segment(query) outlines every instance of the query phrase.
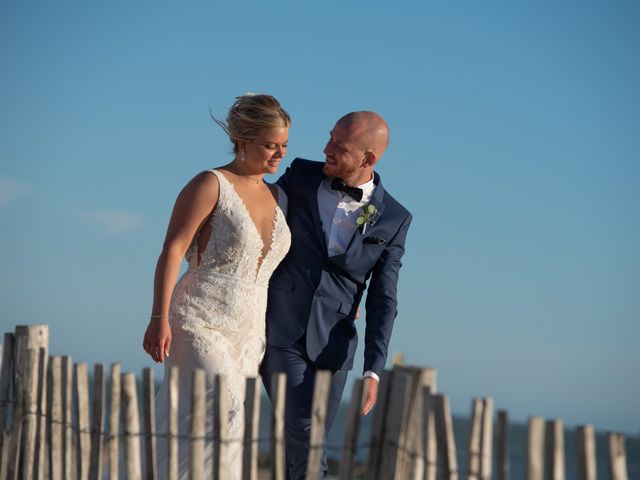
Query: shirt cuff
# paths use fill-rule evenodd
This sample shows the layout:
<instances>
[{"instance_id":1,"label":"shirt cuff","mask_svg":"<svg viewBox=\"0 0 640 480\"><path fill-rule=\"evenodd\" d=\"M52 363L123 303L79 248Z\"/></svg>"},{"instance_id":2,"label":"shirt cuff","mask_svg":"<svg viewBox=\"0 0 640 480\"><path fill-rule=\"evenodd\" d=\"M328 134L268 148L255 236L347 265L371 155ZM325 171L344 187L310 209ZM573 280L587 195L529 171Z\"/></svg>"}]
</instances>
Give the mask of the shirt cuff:
<instances>
[{"instance_id":1,"label":"shirt cuff","mask_svg":"<svg viewBox=\"0 0 640 480\"><path fill-rule=\"evenodd\" d=\"M378 375L372 371L369 370L364 372L363 377L367 378L368 377L375 379L378 383L380 380L380 379Z\"/></svg>"}]
</instances>

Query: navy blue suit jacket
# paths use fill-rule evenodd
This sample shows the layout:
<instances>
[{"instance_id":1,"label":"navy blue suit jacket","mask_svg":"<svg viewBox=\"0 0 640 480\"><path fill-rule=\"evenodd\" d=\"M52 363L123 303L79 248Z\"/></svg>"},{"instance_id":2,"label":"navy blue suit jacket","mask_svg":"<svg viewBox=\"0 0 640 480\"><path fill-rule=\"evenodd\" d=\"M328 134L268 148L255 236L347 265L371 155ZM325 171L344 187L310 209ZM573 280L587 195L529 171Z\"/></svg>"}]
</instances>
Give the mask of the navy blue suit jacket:
<instances>
[{"instance_id":1,"label":"navy blue suit jacket","mask_svg":"<svg viewBox=\"0 0 640 480\"><path fill-rule=\"evenodd\" d=\"M365 289L367 289L364 371L370 370L380 375L385 365L392 328L397 312L397 283L406 236L412 217L406 209L384 190L378 175L374 173L375 190L370 203L376 206L380 215L374 225L367 227L364 235L357 229L345 254L329 256L319 214L317 199L318 188L324 178L323 163L296 158L277 182L288 195L288 222L292 236L291 249L270 279L267 314L267 343L277 347L289 347L306 333L307 356L320 368L351 370L357 345L357 332L354 324L356 311Z\"/></svg>"}]
</instances>

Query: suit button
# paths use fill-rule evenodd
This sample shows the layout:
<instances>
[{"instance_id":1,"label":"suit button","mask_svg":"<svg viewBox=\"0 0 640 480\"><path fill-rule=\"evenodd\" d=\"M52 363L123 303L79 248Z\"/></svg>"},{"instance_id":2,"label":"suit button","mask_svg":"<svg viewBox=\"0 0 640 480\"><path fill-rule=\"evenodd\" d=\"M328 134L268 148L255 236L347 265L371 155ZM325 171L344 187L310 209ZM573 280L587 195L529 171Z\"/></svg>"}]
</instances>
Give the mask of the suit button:
<instances>
[{"instance_id":1,"label":"suit button","mask_svg":"<svg viewBox=\"0 0 640 480\"><path fill-rule=\"evenodd\" d=\"M321 297L323 295L322 291L316 291L314 295L317 297Z\"/></svg>"}]
</instances>

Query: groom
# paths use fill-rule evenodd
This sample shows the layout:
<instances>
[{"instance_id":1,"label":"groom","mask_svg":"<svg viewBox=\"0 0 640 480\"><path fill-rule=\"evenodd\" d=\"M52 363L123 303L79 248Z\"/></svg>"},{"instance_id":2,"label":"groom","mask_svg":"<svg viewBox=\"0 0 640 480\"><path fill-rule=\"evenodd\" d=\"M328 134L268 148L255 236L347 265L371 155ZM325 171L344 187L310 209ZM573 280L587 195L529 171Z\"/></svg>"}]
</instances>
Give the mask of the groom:
<instances>
[{"instance_id":1,"label":"groom","mask_svg":"<svg viewBox=\"0 0 640 480\"><path fill-rule=\"evenodd\" d=\"M291 249L270 280L267 314L267 348L260 372L270 397L270 379L275 372L287 373L286 427L287 480L305 479L308 458L312 400L315 372L320 369L332 370L332 378L327 417L327 431L334 420L357 346L356 313L363 294L367 290L364 362L364 399L361 414L367 415L376 401L380 376L385 364L397 304L396 291L406 235L412 218L410 213L384 190L378 174L372 170L388 146L388 128L384 120L375 112L353 112L342 117L330 132L330 138L324 150L325 164L297 158L277 182L288 195L288 221L292 237ZM326 453L322 464L326 475Z\"/></svg>"}]
</instances>

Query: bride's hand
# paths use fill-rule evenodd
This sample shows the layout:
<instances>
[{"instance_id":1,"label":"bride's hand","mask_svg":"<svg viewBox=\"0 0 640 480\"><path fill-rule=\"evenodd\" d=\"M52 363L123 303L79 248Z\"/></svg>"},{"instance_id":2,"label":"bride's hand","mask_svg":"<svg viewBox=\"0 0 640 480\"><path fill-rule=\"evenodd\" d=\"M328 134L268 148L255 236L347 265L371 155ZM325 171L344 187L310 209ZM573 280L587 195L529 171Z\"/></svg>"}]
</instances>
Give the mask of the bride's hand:
<instances>
[{"instance_id":1,"label":"bride's hand","mask_svg":"<svg viewBox=\"0 0 640 480\"><path fill-rule=\"evenodd\" d=\"M161 363L165 358L169 357L169 352L172 336L170 326L167 318L152 318L149 323L144 336L143 345L144 350L152 357L154 361Z\"/></svg>"}]
</instances>

